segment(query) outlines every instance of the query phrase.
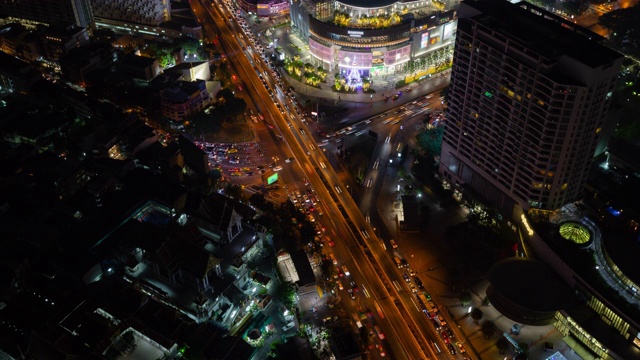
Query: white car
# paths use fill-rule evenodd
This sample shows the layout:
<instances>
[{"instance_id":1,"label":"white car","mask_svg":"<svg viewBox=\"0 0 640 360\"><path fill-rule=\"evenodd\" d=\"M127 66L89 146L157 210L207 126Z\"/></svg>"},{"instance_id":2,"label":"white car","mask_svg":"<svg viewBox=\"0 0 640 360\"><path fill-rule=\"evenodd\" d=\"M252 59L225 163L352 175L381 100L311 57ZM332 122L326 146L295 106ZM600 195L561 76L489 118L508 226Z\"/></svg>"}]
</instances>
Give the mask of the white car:
<instances>
[{"instance_id":1,"label":"white car","mask_svg":"<svg viewBox=\"0 0 640 360\"><path fill-rule=\"evenodd\" d=\"M273 168L273 171L277 172L282 170L283 169L282 166L277 166Z\"/></svg>"},{"instance_id":2,"label":"white car","mask_svg":"<svg viewBox=\"0 0 640 360\"><path fill-rule=\"evenodd\" d=\"M346 276L350 276L350 273L346 265L342 265L342 269L344 273Z\"/></svg>"},{"instance_id":3,"label":"white car","mask_svg":"<svg viewBox=\"0 0 640 360\"><path fill-rule=\"evenodd\" d=\"M285 332L289 330L295 326L295 323L292 321L287 324L282 328Z\"/></svg>"}]
</instances>

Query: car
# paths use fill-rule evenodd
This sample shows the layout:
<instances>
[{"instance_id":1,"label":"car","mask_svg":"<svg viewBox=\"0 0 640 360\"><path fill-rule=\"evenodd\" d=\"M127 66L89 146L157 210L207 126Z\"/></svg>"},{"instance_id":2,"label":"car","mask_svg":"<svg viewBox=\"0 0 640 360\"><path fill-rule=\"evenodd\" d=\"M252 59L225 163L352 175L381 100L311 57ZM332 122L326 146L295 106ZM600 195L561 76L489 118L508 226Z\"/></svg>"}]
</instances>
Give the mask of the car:
<instances>
[{"instance_id":1,"label":"car","mask_svg":"<svg viewBox=\"0 0 640 360\"><path fill-rule=\"evenodd\" d=\"M329 239L329 241L327 242L329 246L333 247L334 245L335 247L335 244L333 240Z\"/></svg>"},{"instance_id":2,"label":"car","mask_svg":"<svg viewBox=\"0 0 640 360\"><path fill-rule=\"evenodd\" d=\"M342 283L339 279L337 282L336 280L336 284L338 285L339 290L344 290L344 288Z\"/></svg>"},{"instance_id":3,"label":"car","mask_svg":"<svg viewBox=\"0 0 640 360\"><path fill-rule=\"evenodd\" d=\"M436 319L431 319L431 321L433 325L436 330L440 330L441 326L440 325L437 321L434 320Z\"/></svg>"},{"instance_id":4,"label":"car","mask_svg":"<svg viewBox=\"0 0 640 360\"><path fill-rule=\"evenodd\" d=\"M402 258L401 259L402 267L408 267L409 265L409 264L406 259Z\"/></svg>"},{"instance_id":5,"label":"car","mask_svg":"<svg viewBox=\"0 0 640 360\"><path fill-rule=\"evenodd\" d=\"M453 331L449 328L446 328L445 330L451 339L453 339L455 335L454 335Z\"/></svg>"},{"instance_id":6,"label":"car","mask_svg":"<svg viewBox=\"0 0 640 360\"><path fill-rule=\"evenodd\" d=\"M277 172L282 170L283 169L282 166L277 166L273 168L273 171Z\"/></svg>"},{"instance_id":7,"label":"car","mask_svg":"<svg viewBox=\"0 0 640 360\"><path fill-rule=\"evenodd\" d=\"M406 269L408 270L409 274L413 277L417 276L417 273L411 268Z\"/></svg>"},{"instance_id":8,"label":"car","mask_svg":"<svg viewBox=\"0 0 640 360\"><path fill-rule=\"evenodd\" d=\"M456 346L457 346L460 352L461 353L465 353L466 351L466 349L464 348L462 343L458 341L457 343L456 341Z\"/></svg>"},{"instance_id":9,"label":"car","mask_svg":"<svg viewBox=\"0 0 640 360\"><path fill-rule=\"evenodd\" d=\"M285 158L285 163L290 163L291 161L292 160L286 159Z\"/></svg>"},{"instance_id":10,"label":"car","mask_svg":"<svg viewBox=\"0 0 640 360\"><path fill-rule=\"evenodd\" d=\"M398 247L398 245L394 239L392 239L391 238L390 243L392 247L392 248L397 249Z\"/></svg>"},{"instance_id":11,"label":"car","mask_svg":"<svg viewBox=\"0 0 640 360\"><path fill-rule=\"evenodd\" d=\"M374 329L376 333L381 340L384 340L386 338L384 334L378 325L374 325Z\"/></svg>"},{"instance_id":12,"label":"car","mask_svg":"<svg viewBox=\"0 0 640 360\"><path fill-rule=\"evenodd\" d=\"M418 289L416 287L413 283L409 283L409 286L411 290L414 294L417 294L418 293Z\"/></svg>"},{"instance_id":13,"label":"car","mask_svg":"<svg viewBox=\"0 0 640 360\"><path fill-rule=\"evenodd\" d=\"M442 331L441 334L441 335L443 339L446 344L450 344L450 339L446 333L447 332Z\"/></svg>"},{"instance_id":14,"label":"car","mask_svg":"<svg viewBox=\"0 0 640 360\"><path fill-rule=\"evenodd\" d=\"M286 332L287 331L295 326L295 323L293 322L289 322L289 323L285 325L282 329Z\"/></svg>"},{"instance_id":15,"label":"car","mask_svg":"<svg viewBox=\"0 0 640 360\"><path fill-rule=\"evenodd\" d=\"M346 265L342 265L342 269L344 273L346 276L350 276L350 273Z\"/></svg>"},{"instance_id":16,"label":"car","mask_svg":"<svg viewBox=\"0 0 640 360\"><path fill-rule=\"evenodd\" d=\"M359 290L359 288L356 282L355 281L351 281L350 284L351 285L354 292L358 292Z\"/></svg>"},{"instance_id":17,"label":"car","mask_svg":"<svg viewBox=\"0 0 640 360\"><path fill-rule=\"evenodd\" d=\"M386 356L386 352L384 350L383 346L380 344L376 344L376 348L377 348L381 357L385 357Z\"/></svg>"},{"instance_id":18,"label":"car","mask_svg":"<svg viewBox=\"0 0 640 360\"><path fill-rule=\"evenodd\" d=\"M443 326L447 325L447 323L443 316L442 315L438 315L437 318L441 325Z\"/></svg>"},{"instance_id":19,"label":"car","mask_svg":"<svg viewBox=\"0 0 640 360\"><path fill-rule=\"evenodd\" d=\"M455 355L456 354L456 350L454 346L451 344L447 344L447 346L451 355Z\"/></svg>"},{"instance_id":20,"label":"car","mask_svg":"<svg viewBox=\"0 0 640 360\"><path fill-rule=\"evenodd\" d=\"M348 291L352 300L355 300L356 298L355 292L351 289L348 290Z\"/></svg>"},{"instance_id":21,"label":"car","mask_svg":"<svg viewBox=\"0 0 640 360\"><path fill-rule=\"evenodd\" d=\"M414 276L414 281L416 285L419 289L423 289L424 287L423 283L420 278L416 276L415 278Z\"/></svg>"},{"instance_id":22,"label":"car","mask_svg":"<svg viewBox=\"0 0 640 360\"><path fill-rule=\"evenodd\" d=\"M337 269L337 273L339 277L343 277L344 275L344 274L340 267L335 268Z\"/></svg>"},{"instance_id":23,"label":"car","mask_svg":"<svg viewBox=\"0 0 640 360\"><path fill-rule=\"evenodd\" d=\"M402 275L404 279L406 282L410 282L410 278L408 274L407 273L403 273Z\"/></svg>"},{"instance_id":24,"label":"car","mask_svg":"<svg viewBox=\"0 0 640 360\"><path fill-rule=\"evenodd\" d=\"M434 301L429 301L428 304L431 309L433 312L437 312L438 310L436 306L433 302Z\"/></svg>"}]
</instances>

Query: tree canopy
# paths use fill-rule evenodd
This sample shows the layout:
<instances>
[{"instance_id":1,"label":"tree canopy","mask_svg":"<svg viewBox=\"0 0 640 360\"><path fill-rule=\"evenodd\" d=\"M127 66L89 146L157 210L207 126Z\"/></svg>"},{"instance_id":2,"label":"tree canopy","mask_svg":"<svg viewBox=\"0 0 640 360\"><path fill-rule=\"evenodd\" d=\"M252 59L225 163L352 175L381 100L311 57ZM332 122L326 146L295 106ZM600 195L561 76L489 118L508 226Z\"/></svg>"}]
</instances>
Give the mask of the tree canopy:
<instances>
[{"instance_id":1,"label":"tree canopy","mask_svg":"<svg viewBox=\"0 0 640 360\"><path fill-rule=\"evenodd\" d=\"M626 37L631 41L635 41L640 40L640 24L637 20L640 16L640 7L636 5L636 6L628 8L614 10L600 16L598 20L599 25L603 26L613 32L613 39Z\"/></svg>"}]
</instances>

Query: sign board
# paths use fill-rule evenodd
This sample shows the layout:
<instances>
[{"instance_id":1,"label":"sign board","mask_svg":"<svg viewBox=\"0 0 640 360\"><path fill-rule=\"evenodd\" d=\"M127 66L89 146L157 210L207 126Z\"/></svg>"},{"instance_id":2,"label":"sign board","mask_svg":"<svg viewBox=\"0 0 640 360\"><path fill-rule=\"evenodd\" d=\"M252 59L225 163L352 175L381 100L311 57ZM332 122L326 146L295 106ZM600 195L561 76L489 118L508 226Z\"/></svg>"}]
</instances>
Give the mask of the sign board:
<instances>
[{"instance_id":1,"label":"sign board","mask_svg":"<svg viewBox=\"0 0 640 360\"><path fill-rule=\"evenodd\" d=\"M275 173L271 175L267 178L267 185L271 185L272 184L278 180L278 173Z\"/></svg>"}]
</instances>

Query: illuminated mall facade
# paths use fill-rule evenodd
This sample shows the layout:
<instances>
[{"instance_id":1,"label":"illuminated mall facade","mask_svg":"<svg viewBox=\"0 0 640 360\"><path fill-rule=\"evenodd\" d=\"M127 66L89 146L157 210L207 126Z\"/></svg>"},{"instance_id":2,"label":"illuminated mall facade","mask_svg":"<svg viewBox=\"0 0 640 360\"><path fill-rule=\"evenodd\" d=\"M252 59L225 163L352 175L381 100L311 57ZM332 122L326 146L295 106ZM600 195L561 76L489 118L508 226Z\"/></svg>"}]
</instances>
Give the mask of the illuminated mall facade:
<instances>
[{"instance_id":1,"label":"illuminated mall facade","mask_svg":"<svg viewBox=\"0 0 640 360\"><path fill-rule=\"evenodd\" d=\"M342 70L355 69L363 75L379 75L390 74L406 62L422 57L435 50L453 43L456 29L456 14L451 3L438 1L350 0L335 1L327 0L292 0L290 8L292 28L308 43L310 55L326 68L332 70L338 67Z\"/></svg>"}]
</instances>

